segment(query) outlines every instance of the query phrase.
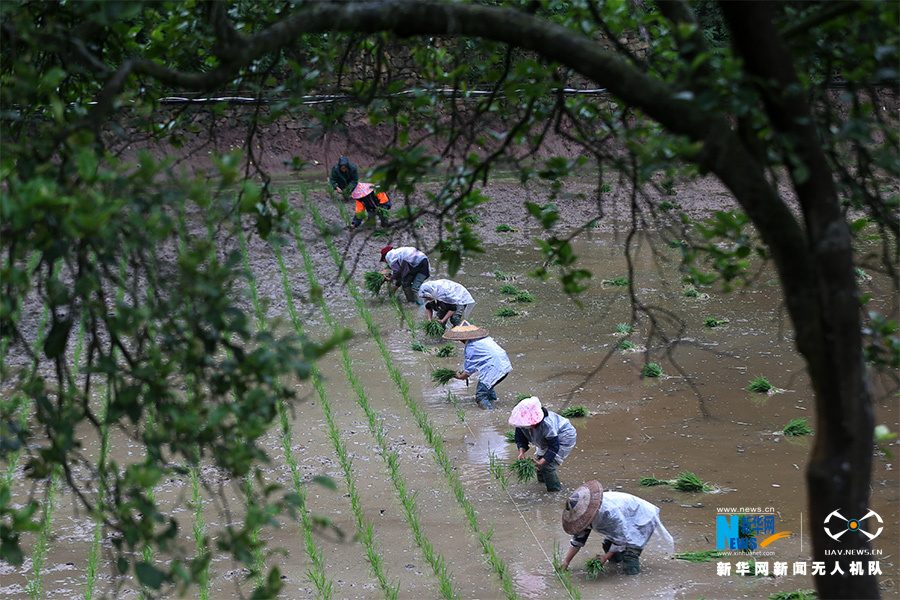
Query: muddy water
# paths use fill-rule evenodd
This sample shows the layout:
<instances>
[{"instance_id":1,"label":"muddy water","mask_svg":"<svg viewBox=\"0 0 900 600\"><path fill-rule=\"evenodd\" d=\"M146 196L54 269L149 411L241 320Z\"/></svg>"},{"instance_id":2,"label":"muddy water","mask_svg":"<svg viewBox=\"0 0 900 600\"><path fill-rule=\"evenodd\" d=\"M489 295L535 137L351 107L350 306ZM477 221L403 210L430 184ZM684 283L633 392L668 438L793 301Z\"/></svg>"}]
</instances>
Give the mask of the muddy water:
<instances>
[{"instance_id":1,"label":"muddy water","mask_svg":"<svg viewBox=\"0 0 900 600\"><path fill-rule=\"evenodd\" d=\"M812 397L801 359L796 355L776 284L764 267L751 291L693 299L682 297L674 251L639 249L635 258L637 298L659 319L656 329L642 316L628 339L648 347L650 361L661 364L665 377L651 380L638 376L646 355L615 350L617 324L632 322L627 288L599 284L599 280L627 276L620 236L604 231L580 242L576 250L596 278L578 306L561 294L556 281L540 282L526 276L541 260L525 230L514 236L489 245L487 254L469 259L458 277L478 301L471 317L508 351L515 370L496 389L500 399L495 411L481 411L473 402L474 386L456 381L443 388L430 383L433 368L462 366L461 343L454 358L439 358L410 350L412 339L422 340L384 299L365 300L395 364L409 385L409 394L437 431L476 518L476 533L397 386L351 298L334 283L334 265L315 235L307 239L327 302L338 324L358 332L348 346L350 369L361 380L368 403L379 413L389 451L397 452L407 493L414 494L419 529L443 561L458 598L507 598L498 577L486 560L478 534L485 536L508 571L516 595L537 600L569 597L551 565L570 540L560 526L562 502L579 482L597 478L605 488L636 494L660 506L662 521L674 538L674 552L713 550L716 543L716 518L721 508L758 507L775 515L775 530L792 534L771 544L756 560L789 565L786 577L719 576L716 564L672 560L672 550L652 541L641 557L642 575L630 578L612 568L590 581L582 565L601 550L602 536L594 534L572 564L572 583L582 598L766 598L773 593L812 588L810 528L803 478L811 439L793 439L777 434L793 417L812 417ZM417 544L383 456L347 378L339 351L319 361L334 422L353 461L353 483L389 580L403 598L441 598L436 575ZM304 401L294 407L292 448L305 478L324 474L336 480L337 491L310 484L306 503L312 514L329 517L341 532L323 531L314 538L336 598L384 598L357 536L357 522L319 398L307 383L295 384ZM538 484L509 483L505 490L490 470L490 461L512 462L517 450L504 439L510 410L521 393L537 395L551 411L582 404L593 415L575 420L579 442L560 470L564 491L550 495ZM93 526L66 495L59 494L42 583L45 598L81 598ZM897 598L898 498L900 489L894 463L880 456L874 460L872 507L885 521L885 529L872 545L878 552L884 598ZM286 521L280 529L261 532L271 547L284 550L264 558L267 566L278 566L283 574L283 598L313 598L317 595L306 574L310 564L299 525ZM273 256L258 244L252 262L272 321L287 319L286 302ZM210 598L235 598L252 590L243 573L225 556L214 558ZM156 490L183 521L183 545L190 549L194 509L188 480L171 480ZM711 493L683 493L666 486L639 487L640 477L671 479L688 470L714 487ZM877 421L899 430L895 392L876 379ZM23 598L32 572L30 563L21 569L4 569L0 597ZM209 530L240 519L240 512L227 512L204 490L203 516ZM268 474L272 481L291 486L291 477L277 433L266 442L275 460ZM330 329L315 303L297 301L311 335L325 335ZM235 511L241 488L206 470L202 477L209 486L223 485L229 509ZM784 391L767 397L743 390L755 375L762 375ZM300 295L308 286L298 252L284 252ZM499 290L504 282L531 293L537 302L512 305ZM355 278L377 266L377 240L366 247ZM897 304L877 280L867 283L885 313ZM96 589L110 594L118 583L107 564ZM113 456L126 463L133 451L125 439L114 439ZM137 597L133 580L118 581L124 597ZM524 312L510 319L493 316L503 306ZM727 321L721 328L702 327L707 316ZM807 576L791 574L794 563L807 563ZM495 268L514 276L510 282L496 281ZM424 309L409 306L417 323L424 319ZM734 570L741 556L720 558ZM434 277L446 274L436 264Z\"/></svg>"}]
</instances>

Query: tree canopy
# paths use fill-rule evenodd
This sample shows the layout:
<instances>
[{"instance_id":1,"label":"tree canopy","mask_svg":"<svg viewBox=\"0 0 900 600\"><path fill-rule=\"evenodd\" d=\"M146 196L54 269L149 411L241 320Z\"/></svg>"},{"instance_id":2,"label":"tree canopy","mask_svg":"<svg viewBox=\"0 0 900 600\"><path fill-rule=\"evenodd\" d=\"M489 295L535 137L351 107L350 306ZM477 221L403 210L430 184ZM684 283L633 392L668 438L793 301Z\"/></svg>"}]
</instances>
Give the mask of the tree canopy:
<instances>
[{"instance_id":1,"label":"tree canopy","mask_svg":"<svg viewBox=\"0 0 900 600\"><path fill-rule=\"evenodd\" d=\"M279 339L250 325L250 317L227 294L240 276L239 258L217 256L201 239L185 234L185 217L175 207L217 215L235 236L247 218L263 238L282 228L286 208L252 159L252 143L240 154L216 157L217 180L181 175L143 153L135 163L123 163L116 150L136 136L178 142L191 125L177 109L160 127L160 99L174 95L195 98L237 90L266 104L268 119L287 114L316 120L325 131L339 126L350 110L364 110L372 124L386 123L395 132L373 177L405 194L426 178L440 177L443 184L419 209L447 222L441 255L453 272L480 243L460 216L486 200L478 186L496 168L514 169L523 184L545 180L556 194L567 177L588 163L598 171L597 203L604 178L616 173L639 188L674 174L712 174L724 183L744 211L707 225L684 252L686 278L702 283L742 284L751 252L773 260L816 395L816 440L808 470L811 518L820 523L838 504L859 515L868 505L874 423L867 371L872 366L898 367L896 325L881 316L868 317L855 280L854 234L865 224L875 224L883 244L877 265L897 281L898 201L897 113L883 110L880 98L898 95L898 4L869 2L583 2L135 2L0 2L0 84L2 284L0 311L4 380L16 383L3 402L3 456L27 450L30 476L39 479L57 472L91 510L117 531L121 548L168 547L175 523L144 490L167 474L206 458L232 475L252 477L265 452L257 444L291 394L278 380L290 374L306 379L310 361L339 340ZM123 470L111 462L85 460L77 433L88 427L101 434L112 427L129 432L146 450L146 460ZM555 235L553 210L530 203L527 208L547 229L544 252L561 263L565 291L576 297L590 274L579 267L568 237ZM22 560L17 537L27 526L35 504L15 509L2 482L3 559ZM876 597L874 576L818 575L822 597ZM142 582L190 581L202 567L202 559L173 564L170 573L135 564ZM531 159L551 129L584 149L580 158ZM256 488L257 522L269 522L274 509L292 509L297 499L273 489ZM245 557L258 543L247 534L251 522L228 538L234 555ZM815 556L823 556L833 542L819 530L813 532ZM311 95L340 95L343 103L304 104ZM635 201L634 211L661 220L654 206ZM421 150L425 141L438 140L445 150L437 156ZM566 90L603 87L605 95L567 94ZM101 493L88 494L85 479L103 481ZM397 69L399 52L413 68ZM35 420L18 419L27 405ZM37 300L41 312L23 309ZM99 389L106 402L90 400Z\"/></svg>"}]
</instances>

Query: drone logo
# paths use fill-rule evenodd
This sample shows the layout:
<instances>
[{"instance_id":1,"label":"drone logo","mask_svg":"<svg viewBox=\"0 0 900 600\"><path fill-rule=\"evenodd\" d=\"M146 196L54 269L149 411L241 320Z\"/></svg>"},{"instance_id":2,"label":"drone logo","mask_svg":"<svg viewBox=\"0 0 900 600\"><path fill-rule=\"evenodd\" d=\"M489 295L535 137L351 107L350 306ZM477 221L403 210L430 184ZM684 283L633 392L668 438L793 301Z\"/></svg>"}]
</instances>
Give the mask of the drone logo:
<instances>
[{"instance_id":1,"label":"drone logo","mask_svg":"<svg viewBox=\"0 0 900 600\"><path fill-rule=\"evenodd\" d=\"M848 532L858 532L864 534L870 540L875 538L883 531L883 526L879 525L877 531L873 534L862 528L862 522L873 516L876 518L879 524L883 523L882 519L879 514L874 511L870 510L866 515L859 519L848 519L842 516L837 509L827 516L824 522L825 526L825 531L832 539L837 540L842 536ZM838 523L834 526L837 531L835 534L828 525L832 518L838 519Z\"/></svg>"}]
</instances>

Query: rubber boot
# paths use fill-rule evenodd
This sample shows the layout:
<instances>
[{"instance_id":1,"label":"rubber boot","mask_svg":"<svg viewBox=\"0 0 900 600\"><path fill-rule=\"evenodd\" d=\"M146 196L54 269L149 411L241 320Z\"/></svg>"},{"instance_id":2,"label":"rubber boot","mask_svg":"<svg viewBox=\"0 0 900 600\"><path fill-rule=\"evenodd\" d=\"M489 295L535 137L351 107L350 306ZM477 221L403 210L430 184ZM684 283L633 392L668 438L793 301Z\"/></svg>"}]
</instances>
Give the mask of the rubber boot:
<instances>
[{"instance_id":1,"label":"rubber boot","mask_svg":"<svg viewBox=\"0 0 900 600\"><path fill-rule=\"evenodd\" d=\"M537 472L537 480L540 484L545 482L544 474L543 470L539 468Z\"/></svg>"},{"instance_id":2,"label":"rubber boot","mask_svg":"<svg viewBox=\"0 0 900 600\"><path fill-rule=\"evenodd\" d=\"M555 471L549 471L544 474L544 481L548 492L552 492L561 491L562 487L558 475Z\"/></svg>"}]
</instances>

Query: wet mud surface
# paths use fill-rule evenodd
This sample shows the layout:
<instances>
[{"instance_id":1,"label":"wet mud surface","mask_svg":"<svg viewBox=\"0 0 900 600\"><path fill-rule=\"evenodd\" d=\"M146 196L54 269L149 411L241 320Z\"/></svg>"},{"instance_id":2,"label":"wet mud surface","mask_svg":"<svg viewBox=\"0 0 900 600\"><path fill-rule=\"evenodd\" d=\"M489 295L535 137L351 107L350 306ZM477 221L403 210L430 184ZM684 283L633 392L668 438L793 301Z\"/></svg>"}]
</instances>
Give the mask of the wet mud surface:
<instances>
[{"instance_id":1,"label":"wet mud surface","mask_svg":"<svg viewBox=\"0 0 900 600\"><path fill-rule=\"evenodd\" d=\"M600 283L629 273L623 254L628 229L622 201L605 207L601 224L575 242L579 265L595 273L579 306L564 295L554 277L544 283L527 275L543 261L534 239L541 233L522 211L520 190L502 185L490 188L493 200L476 210L486 253L467 257L455 279L467 287L478 302L470 317L508 351L514 370L496 389L500 400L493 411L480 410L474 403L474 380L435 387L430 378L432 369L462 367L462 344L449 359L411 350L412 340L433 348L446 342L425 340L385 297L372 298L361 286L364 271L379 269L379 250L384 244L429 246L438 233L430 227L374 238L370 229L338 233L335 241L413 401L434 427L477 522L476 534L417 418L404 399L312 219L304 213L301 230L322 294L337 324L356 332L348 347L349 365L381 422L389 451L396 452L407 491L415 493L419 527L441 557L458 598L496 599L509 597L482 549L485 535L508 570L514 592L521 598L546 600L570 597L552 564L570 543L560 524L563 501L580 482L597 478L606 489L630 492L658 505L677 553L716 549L716 518L724 508L757 508L775 516L775 531L791 533L754 556L757 561L788 563L787 576L718 575L716 562L694 563L672 559L672 551L652 541L641 557L642 574L632 578L610 567L594 581L584 571L584 561L601 552L602 536L595 533L572 563L571 581L581 598L662 599L768 598L770 594L813 588L812 576L791 574L795 562L812 563L809 521L804 473L811 444L810 437L789 438L779 433L791 419L813 416L813 400L802 359L797 355L775 277L768 266L760 265L753 287L726 296L711 288L703 298L683 297L676 250L648 239L633 241L634 295L659 319L655 327L642 315L629 336L616 333L618 323L633 323L629 288ZM418 546L385 461L337 350L318 361L335 426L351 457L354 487L388 577L403 599L442 597L434 571ZM308 382L292 382L301 400L293 407L291 447L307 484L307 509L336 525L313 536L336 598L384 598L357 534L357 522L321 401ZM592 416L572 420L579 432L576 446L559 471L564 491L550 494L538 483L501 485L490 465L514 461L517 449L505 439L508 415L520 394L537 395L550 411L584 405ZM65 492L57 495L53 533L42 576L43 598L82 598L85 566L95 527ZM900 493L896 464L879 453L874 460L872 507L885 521L884 531L873 543L880 565L883 598L898 598ZM264 557L266 566L278 566L283 575L283 598L317 598L307 573L311 563L299 524L285 521L279 529L262 531L270 547L284 550ZM287 301L275 257L268 245L254 237L248 244L251 266L272 327L288 328ZM293 241L282 249L299 315L310 337L322 339L332 331L311 293L300 253ZM224 556L213 558L210 598L237 598L252 592L245 573ZM189 480L175 479L156 489L182 521L183 547L191 548L191 527L196 521ZM729 205L728 195L711 184L699 184L677 197L694 216ZM597 203L575 195L559 201L562 228L579 226L597 217ZM876 422L898 430L897 390L875 378ZM25 598L34 567L28 561L21 569L3 566L0 598ZM672 479L689 470L713 487L708 493L678 492L670 486L640 487L641 477ZM103 564L97 586L99 593L139 598L135 581L116 579L113 566ZM274 459L268 474L271 482L292 485L280 437L274 430L267 447ZM897 297L885 280L863 282L881 312L896 310ZM200 475L210 489L223 490L232 510L242 488L209 469ZM202 514L209 531L240 517L207 499ZM342 226L341 206L316 191L307 197L329 222ZM772 395L752 394L743 388L759 374L782 390ZM505 282L534 295L534 303L512 303L499 289ZM127 440L119 439L111 450L118 461L137 460ZM653 380L639 376L644 362L659 363L665 376ZM401 305L415 324L425 320L423 308ZM322 474L335 480L335 491L309 481ZM624 336L648 352L616 349ZM433 278L447 277L446 266L432 260ZM522 312L513 318L494 316L504 306ZM288 196L295 208L304 209L304 198L295 191ZM19 476L16 494L27 496L29 483ZM708 316L724 322L719 328L702 326ZM747 555L718 558L734 566ZM498 234L501 222L518 229ZM499 282L495 269L512 277Z\"/></svg>"}]
</instances>

